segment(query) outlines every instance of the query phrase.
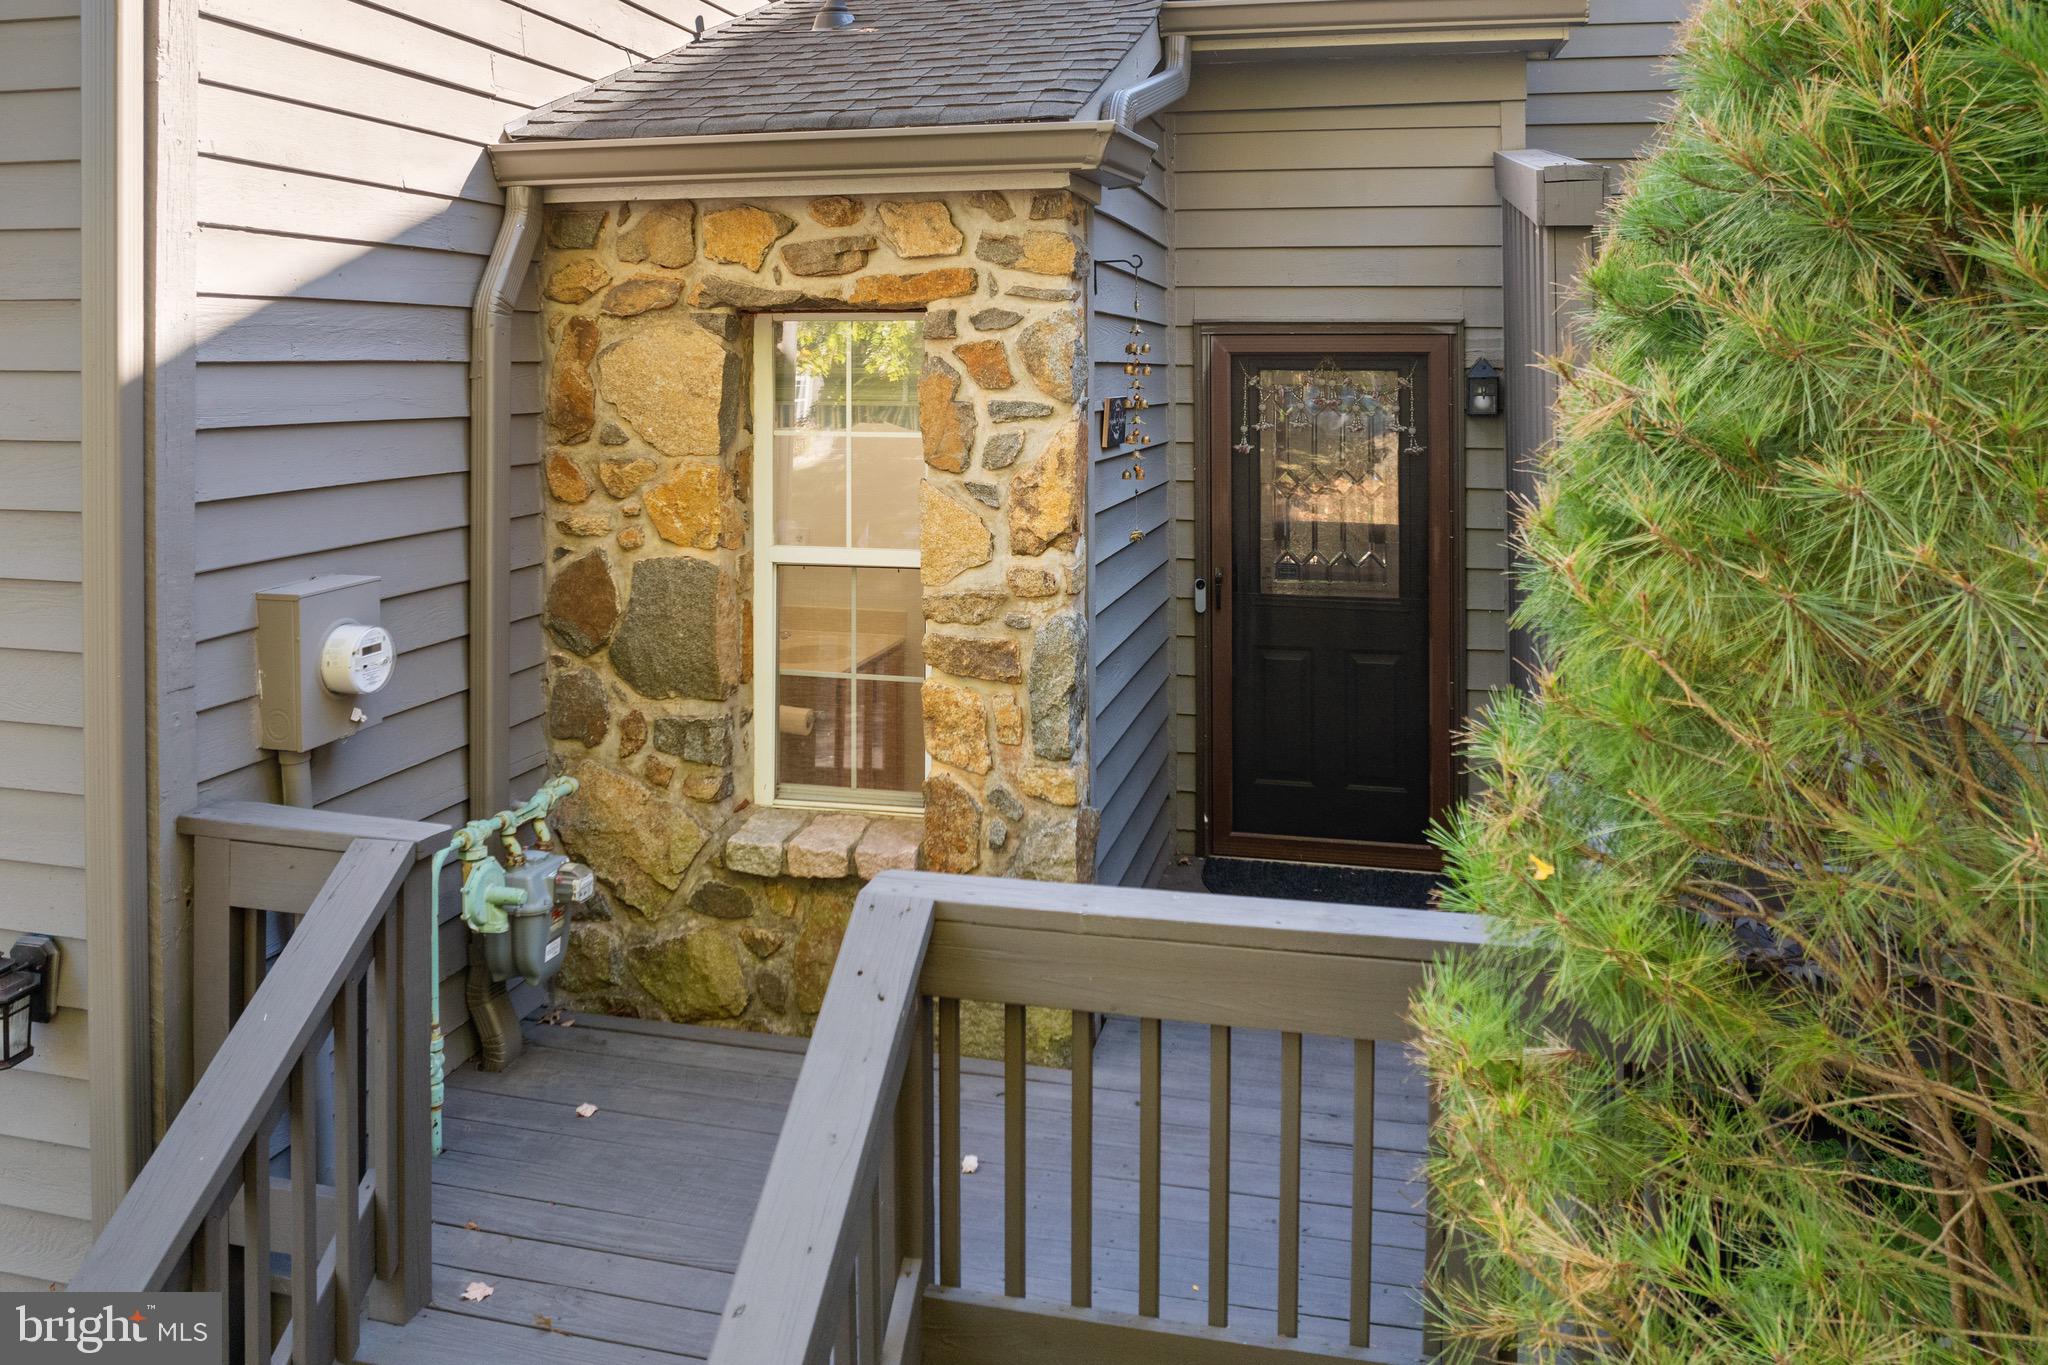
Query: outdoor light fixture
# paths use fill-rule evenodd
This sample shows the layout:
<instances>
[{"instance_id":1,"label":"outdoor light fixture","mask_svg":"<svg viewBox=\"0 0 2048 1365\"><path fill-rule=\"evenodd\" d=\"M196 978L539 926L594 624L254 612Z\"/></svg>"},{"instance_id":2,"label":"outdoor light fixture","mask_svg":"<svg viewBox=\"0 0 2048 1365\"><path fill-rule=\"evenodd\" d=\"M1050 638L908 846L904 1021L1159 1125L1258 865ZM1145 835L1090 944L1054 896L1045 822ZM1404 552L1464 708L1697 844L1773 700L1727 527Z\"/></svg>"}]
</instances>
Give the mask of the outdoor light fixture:
<instances>
[{"instance_id":1,"label":"outdoor light fixture","mask_svg":"<svg viewBox=\"0 0 2048 1365\"><path fill-rule=\"evenodd\" d=\"M0 958L0 1070L10 1069L33 1056L32 1023L50 1021L58 954L53 940L41 935L24 935L16 941L5 958Z\"/></svg>"},{"instance_id":2,"label":"outdoor light fixture","mask_svg":"<svg viewBox=\"0 0 2048 1365\"><path fill-rule=\"evenodd\" d=\"M1466 372L1466 415L1473 417L1496 417L1501 415L1503 392L1501 375L1489 361L1481 357Z\"/></svg>"}]
</instances>

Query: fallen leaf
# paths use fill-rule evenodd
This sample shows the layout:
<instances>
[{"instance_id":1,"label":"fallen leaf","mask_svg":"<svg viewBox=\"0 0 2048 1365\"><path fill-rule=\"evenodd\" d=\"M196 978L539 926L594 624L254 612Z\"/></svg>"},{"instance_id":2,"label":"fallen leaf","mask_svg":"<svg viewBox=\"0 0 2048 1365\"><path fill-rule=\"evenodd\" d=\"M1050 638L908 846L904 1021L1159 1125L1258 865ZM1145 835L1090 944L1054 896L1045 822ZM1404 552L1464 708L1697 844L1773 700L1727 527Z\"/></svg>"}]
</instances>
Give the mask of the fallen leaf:
<instances>
[{"instance_id":1,"label":"fallen leaf","mask_svg":"<svg viewBox=\"0 0 2048 1365\"><path fill-rule=\"evenodd\" d=\"M974 1175L979 1169L979 1159L977 1155L969 1154L963 1157L960 1164L961 1174L966 1175Z\"/></svg>"},{"instance_id":2,"label":"fallen leaf","mask_svg":"<svg viewBox=\"0 0 2048 1365\"><path fill-rule=\"evenodd\" d=\"M598 1107L592 1103L586 1102L578 1106L575 1112L580 1118L588 1118L594 1116L598 1111Z\"/></svg>"},{"instance_id":3,"label":"fallen leaf","mask_svg":"<svg viewBox=\"0 0 2048 1365\"><path fill-rule=\"evenodd\" d=\"M481 1231L480 1227L475 1221L469 1221L464 1224L466 1230L475 1231Z\"/></svg>"},{"instance_id":4,"label":"fallen leaf","mask_svg":"<svg viewBox=\"0 0 2048 1365\"><path fill-rule=\"evenodd\" d=\"M542 1314L535 1314L533 1319L535 1327L548 1331L552 1331L554 1327L552 1317Z\"/></svg>"},{"instance_id":5,"label":"fallen leaf","mask_svg":"<svg viewBox=\"0 0 2048 1365\"><path fill-rule=\"evenodd\" d=\"M469 1283L461 1293L460 1298L463 1302L480 1302L494 1294L494 1286L478 1281Z\"/></svg>"},{"instance_id":6,"label":"fallen leaf","mask_svg":"<svg viewBox=\"0 0 2048 1365\"><path fill-rule=\"evenodd\" d=\"M1534 854L1529 854L1529 860L1530 872L1533 880L1540 882L1547 880L1556 872L1554 865Z\"/></svg>"}]
</instances>

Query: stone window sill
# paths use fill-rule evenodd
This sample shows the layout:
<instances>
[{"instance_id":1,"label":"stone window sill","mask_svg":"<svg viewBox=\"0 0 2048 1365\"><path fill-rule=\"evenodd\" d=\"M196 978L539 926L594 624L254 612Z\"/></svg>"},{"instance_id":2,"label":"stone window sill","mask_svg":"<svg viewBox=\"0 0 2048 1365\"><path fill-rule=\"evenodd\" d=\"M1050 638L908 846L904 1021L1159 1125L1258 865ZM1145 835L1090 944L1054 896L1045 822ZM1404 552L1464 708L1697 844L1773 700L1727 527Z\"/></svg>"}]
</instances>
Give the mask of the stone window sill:
<instances>
[{"instance_id":1,"label":"stone window sill","mask_svg":"<svg viewBox=\"0 0 2048 1365\"><path fill-rule=\"evenodd\" d=\"M725 842L724 857L728 870L757 876L833 880L855 877L866 881L886 870L915 868L923 833L922 819L907 815L880 815L842 809L821 809L787 806L760 806L750 810Z\"/></svg>"}]
</instances>

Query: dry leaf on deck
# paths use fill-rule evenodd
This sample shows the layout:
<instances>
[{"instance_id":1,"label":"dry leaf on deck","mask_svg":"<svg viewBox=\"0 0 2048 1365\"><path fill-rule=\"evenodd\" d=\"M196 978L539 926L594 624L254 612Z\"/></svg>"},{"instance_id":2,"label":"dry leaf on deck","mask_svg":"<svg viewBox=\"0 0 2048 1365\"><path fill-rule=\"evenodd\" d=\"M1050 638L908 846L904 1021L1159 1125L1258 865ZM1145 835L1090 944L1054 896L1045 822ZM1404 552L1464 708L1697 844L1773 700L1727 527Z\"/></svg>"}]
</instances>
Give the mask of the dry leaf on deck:
<instances>
[{"instance_id":1,"label":"dry leaf on deck","mask_svg":"<svg viewBox=\"0 0 2048 1365\"><path fill-rule=\"evenodd\" d=\"M979 1159L977 1155L969 1154L963 1157L960 1164L961 1174L966 1175L972 1175L977 1172L979 1165Z\"/></svg>"},{"instance_id":2,"label":"dry leaf on deck","mask_svg":"<svg viewBox=\"0 0 2048 1365\"><path fill-rule=\"evenodd\" d=\"M469 1221L464 1224L465 1230L476 1231L481 1231L479 1224L473 1221Z\"/></svg>"},{"instance_id":3,"label":"dry leaf on deck","mask_svg":"<svg viewBox=\"0 0 2048 1365\"><path fill-rule=\"evenodd\" d=\"M598 1111L598 1106L587 1102L578 1106L575 1112L579 1117L586 1118L594 1116Z\"/></svg>"},{"instance_id":4,"label":"dry leaf on deck","mask_svg":"<svg viewBox=\"0 0 2048 1365\"><path fill-rule=\"evenodd\" d=\"M494 1286L478 1281L469 1283L461 1293L460 1298L463 1302L480 1302L494 1294Z\"/></svg>"}]
</instances>

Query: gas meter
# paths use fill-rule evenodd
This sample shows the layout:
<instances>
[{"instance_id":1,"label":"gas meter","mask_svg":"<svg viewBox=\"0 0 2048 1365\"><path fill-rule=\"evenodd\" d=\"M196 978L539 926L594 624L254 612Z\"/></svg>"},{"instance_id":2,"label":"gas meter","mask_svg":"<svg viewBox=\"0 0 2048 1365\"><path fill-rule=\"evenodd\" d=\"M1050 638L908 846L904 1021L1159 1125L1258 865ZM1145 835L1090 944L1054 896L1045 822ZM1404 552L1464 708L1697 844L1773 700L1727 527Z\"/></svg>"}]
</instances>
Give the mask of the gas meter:
<instances>
[{"instance_id":1,"label":"gas meter","mask_svg":"<svg viewBox=\"0 0 2048 1365\"><path fill-rule=\"evenodd\" d=\"M574 908L589 901L595 893L595 876L589 868L552 851L528 850L519 864L504 871L504 890L521 894L520 901L504 905L508 926L505 932L482 935L487 963L494 981L501 981L517 975L538 986L555 977L563 964Z\"/></svg>"}]
</instances>

